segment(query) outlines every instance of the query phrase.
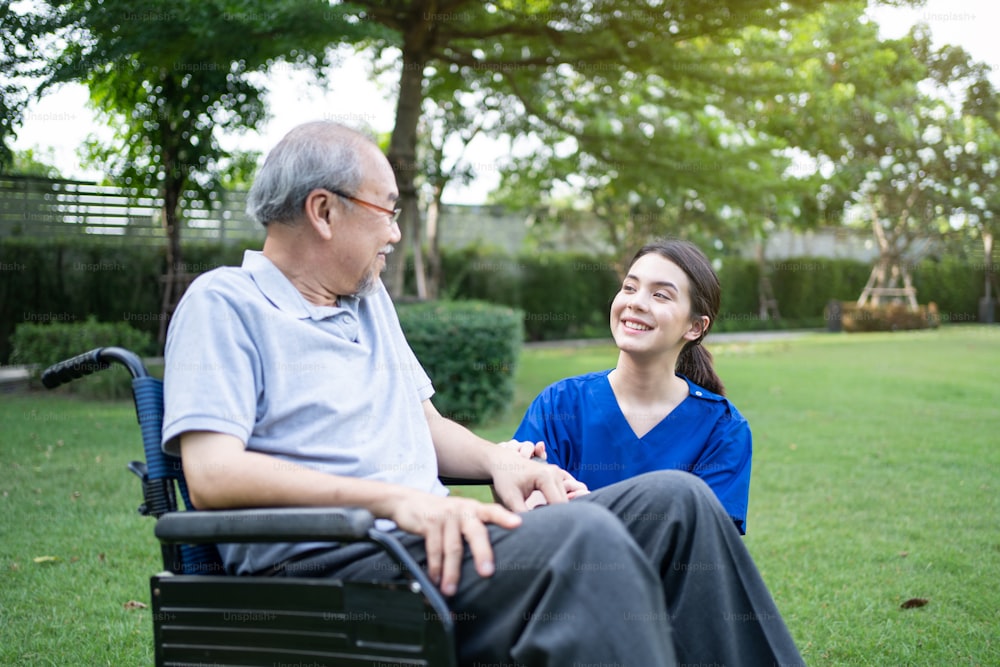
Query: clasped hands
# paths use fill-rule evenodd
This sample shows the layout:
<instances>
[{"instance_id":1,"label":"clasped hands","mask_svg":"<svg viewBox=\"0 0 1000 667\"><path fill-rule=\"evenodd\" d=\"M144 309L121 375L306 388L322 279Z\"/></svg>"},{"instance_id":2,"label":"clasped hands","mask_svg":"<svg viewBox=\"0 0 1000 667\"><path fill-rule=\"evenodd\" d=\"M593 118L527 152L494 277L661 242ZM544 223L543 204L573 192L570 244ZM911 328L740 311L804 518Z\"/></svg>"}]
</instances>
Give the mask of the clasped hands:
<instances>
[{"instance_id":1,"label":"clasped hands","mask_svg":"<svg viewBox=\"0 0 1000 667\"><path fill-rule=\"evenodd\" d=\"M437 496L422 493L397 504L392 518L401 529L424 536L428 575L446 596L452 596L457 590L465 546L469 548L478 574L483 577L490 577L496 569L489 535L486 525L491 523L512 530L522 523L519 513L545 504L560 503L589 493L586 486L558 467L545 463L544 444L509 441L499 444L491 463L494 495L500 503L483 503L475 499L449 496Z\"/></svg>"},{"instance_id":2,"label":"clasped hands","mask_svg":"<svg viewBox=\"0 0 1000 667\"><path fill-rule=\"evenodd\" d=\"M518 453L522 458L544 463L547 462L547 455L543 441L535 443L512 440L498 443L501 448ZM572 499L590 493L586 486L574 478L568 473L559 469L563 476L563 484L566 491L567 499ZM530 510L543 505L548 504L548 500L541 490L535 489L524 500L526 508ZM495 492L495 498L499 495ZM503 501L502 497L497 499Z\"/></svg>"}]
</instances>

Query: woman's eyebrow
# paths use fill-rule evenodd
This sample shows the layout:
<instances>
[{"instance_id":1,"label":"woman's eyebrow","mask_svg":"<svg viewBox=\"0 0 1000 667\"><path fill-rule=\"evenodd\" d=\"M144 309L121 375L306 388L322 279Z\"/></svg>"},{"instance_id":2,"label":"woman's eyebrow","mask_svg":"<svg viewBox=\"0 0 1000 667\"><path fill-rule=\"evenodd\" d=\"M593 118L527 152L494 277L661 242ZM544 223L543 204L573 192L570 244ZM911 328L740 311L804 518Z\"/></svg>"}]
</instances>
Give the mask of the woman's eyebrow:
<instances>
[{"instance_id":1,"label":"woman's eyebrow","mask_svg":"<svg viewBox=\"0 0 1000 667\"><path fill-rule=\"evenodd\" d=\"M654 288L669 288L676 292L680 291L679 290L678 286L671 281L665 280L655 281L651 283ZM644 282L639 277L633 274L627 274L625 278L627 280L633 280L640 283Z\"/></svg>"}]
</instances>

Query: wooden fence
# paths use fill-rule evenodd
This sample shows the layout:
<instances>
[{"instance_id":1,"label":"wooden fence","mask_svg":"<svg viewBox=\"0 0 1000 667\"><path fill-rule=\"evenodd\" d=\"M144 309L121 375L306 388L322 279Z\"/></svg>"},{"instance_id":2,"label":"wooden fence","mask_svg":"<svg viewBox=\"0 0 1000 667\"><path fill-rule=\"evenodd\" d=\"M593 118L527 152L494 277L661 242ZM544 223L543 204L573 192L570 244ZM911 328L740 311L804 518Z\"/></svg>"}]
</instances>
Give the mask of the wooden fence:
<instances>
[{"instance_id":1,"label":"wooden fence","mask_svg":"<svg viewBox=\"0 0 1000 667\"><path fill-rule=\"evenodd\" d=\"M19 236L37 237L86 236L160 245L166 235L162 227L162 198L154 191L105 186L79 181L5 175L0 175L0 238ZM206 202L192 192L186 192L180 206L184 229L182 235L185 240L211 240L221 242L237 242L263 239L264 230L245 213L246 192L226 192L212 193Z\"/></svg>"}]
</instances>

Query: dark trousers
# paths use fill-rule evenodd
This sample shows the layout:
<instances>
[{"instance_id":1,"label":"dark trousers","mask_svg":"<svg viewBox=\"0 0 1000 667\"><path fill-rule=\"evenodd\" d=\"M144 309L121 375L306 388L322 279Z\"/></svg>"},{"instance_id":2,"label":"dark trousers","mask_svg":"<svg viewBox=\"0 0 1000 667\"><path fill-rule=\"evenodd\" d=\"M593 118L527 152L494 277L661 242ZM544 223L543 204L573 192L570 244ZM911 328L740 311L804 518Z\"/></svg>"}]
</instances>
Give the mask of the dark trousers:
<instances>
[{"instance_id":1,"label":"dark trousers","mask_svg":"<svg viewBox=\"0 0 1000 667\"><path fill-rule=\"evenodd\" d=\"M458 593L448 602L455 616L460 662L465 665L482 665L654 667L660 665L791 666L804 664L778 611L734 524L706 484L689 473L661 470L609 486L566 504L542 507L523 515L523 524L512 531L490 526L497 571L491 578L479 578L467 550ZM310 557L309 567L287 568L288 573L325 571L343 578L390 579L397 572L389 557L364 543ZM398 536L420 563L425 563L422 538L398 531Z\"/></svg>"}]
</instances>

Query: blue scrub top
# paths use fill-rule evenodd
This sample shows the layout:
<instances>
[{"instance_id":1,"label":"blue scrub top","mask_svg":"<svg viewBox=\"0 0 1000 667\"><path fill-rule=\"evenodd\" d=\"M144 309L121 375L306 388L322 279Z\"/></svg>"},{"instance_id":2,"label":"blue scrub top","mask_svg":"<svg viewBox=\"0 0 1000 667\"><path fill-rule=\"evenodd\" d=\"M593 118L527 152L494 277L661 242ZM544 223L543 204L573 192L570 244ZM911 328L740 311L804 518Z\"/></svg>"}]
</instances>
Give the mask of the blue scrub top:
<instances>
[{"instance_id":1,"label":"blue scrub top","mask_svg":"<svg viewBox=\"0 0 1000 667\"><path fill-rule=\"evenodd\" d=\"M710 486L741 532L745 534L751 466L752 440L748 423L728 399L704 389L682 376L689 386L689 395L668 415L642 438L637 437L622 413L608 379L610 369L561 380L549 386L534 399L514 436L515 441L545 442L548 460L566 470L593 490L647 472L666 469L686 470L698 476Z\"/></svg>"}]
</instances>

